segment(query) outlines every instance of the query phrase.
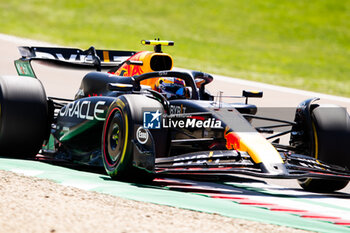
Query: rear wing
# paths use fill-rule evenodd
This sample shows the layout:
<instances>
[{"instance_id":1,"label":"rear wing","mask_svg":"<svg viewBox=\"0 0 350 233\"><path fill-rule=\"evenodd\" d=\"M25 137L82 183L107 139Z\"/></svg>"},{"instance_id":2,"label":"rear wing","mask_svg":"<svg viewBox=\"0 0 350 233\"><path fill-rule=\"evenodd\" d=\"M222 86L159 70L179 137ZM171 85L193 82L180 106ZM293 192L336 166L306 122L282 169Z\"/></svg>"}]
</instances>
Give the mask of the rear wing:
<instances>
[{"instance_id":1,"label":"rear wing","mask_svg":"<svg viewBox=\"0 0 350 233\"><path fill-rule=\"evenodd\" d=\"M108 69L118 66L137 52L132 51L101 50L97 50L93 47L91 47L87 50L83 50L75 48L44 47L26 47L22 46L18 48L21 55L21 58L15 61L15 65L17 72L20 76L28 76L36 78L35 74L30 63L33 60L37 60L43 63L80 69L95 69L100 72L102 68Z\"/></svg>"}]
</instances>

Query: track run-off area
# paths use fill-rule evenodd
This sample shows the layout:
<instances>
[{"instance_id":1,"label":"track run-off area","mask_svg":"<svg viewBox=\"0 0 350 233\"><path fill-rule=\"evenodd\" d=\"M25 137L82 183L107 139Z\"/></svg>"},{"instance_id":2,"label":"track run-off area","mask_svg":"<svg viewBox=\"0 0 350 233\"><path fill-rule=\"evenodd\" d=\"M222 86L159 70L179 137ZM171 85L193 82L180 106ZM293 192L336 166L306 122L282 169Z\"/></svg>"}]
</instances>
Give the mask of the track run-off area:
<instances>
[{"instance_id":1,"label":"track run-off area","mask_svg":"<svg viewBox=\"0 0 350 233\"><path fill-rule=\"evenodd\" d=\"M150 184L145 185L132 183L120 182L112 180L107 175L82 171L38 161L23 160L4 158L0 158L0 169L30 176L52 180L62 185L75 187L83 190L99 192L128 199L176 207L209 213L214 213L229 217L249 220L320 232L350 232L350 194L338 193L331 195L316 194L269 184L262 181L233 177L231 182L209 182L169 178L157 178Z\"/></svg>"},{"instance_id":2,"label":"track run-off area","mask_svg":"<svg viewBox=\"0 0 350 233\"><path fill-rule=\"evenodd\" d=\"M170 178L157 178L152 184L144 185L114 181L104 174L88 172L33 160L23 160L0 157L0 169L26 175L52 180L62 185L76 187L80 189L99 192L133 200L141 201L210 213L216 213L224 216L280 225L307 230L321 232L350 232L350 187L333 194L317 194L303 191L297 184L295 180L271 180L237 177L233 177L231 182L209 182ZM251 103L266 107L296 107L299 102L311 97L320 97L322 102L336 104L350 109L350 99L322 94L297 90L259 83L219 76L215 76L216 80L208 87L213 94L220 90L229 95L240 95L243 89L264 91L264 98L251 100ZM53 96L67 98L73 97L85 72L72 70L66 70L38 65L34 65L34 70L45 87L48 96ZM20 57L16 46L25 45L29 46L38 45L43 45L42 43L0 34L0 48L2 52L0 59L0 75L17 75L12 61Z\"/></svg>"}]
</instances>

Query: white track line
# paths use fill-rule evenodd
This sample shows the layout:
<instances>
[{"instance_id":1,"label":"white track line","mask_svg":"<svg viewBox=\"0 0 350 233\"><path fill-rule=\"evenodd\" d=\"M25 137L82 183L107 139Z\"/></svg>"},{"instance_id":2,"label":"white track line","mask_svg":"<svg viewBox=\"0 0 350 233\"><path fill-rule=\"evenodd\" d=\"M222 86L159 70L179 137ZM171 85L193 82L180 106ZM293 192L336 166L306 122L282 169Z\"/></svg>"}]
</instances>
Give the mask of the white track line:
<instances>
[{"instance_id":1,"label":"white track line","mask_svg":"<svg viewBox=\"0 0 350 233\"><path fill-rule=\"evenodd\" d=\"M317 97L331 100L343 102L350 103L350 98L336 96L308 91L291 88L274 85L263 83L245 80L241 79L218 75L214 75L214 79L233 84L237 84L251 86L258 88L271 89L269 90L277 91L294 94L309 96L317 96Z\"/></svg>"},{"instance_id":2,"label":"white track line","mask_svg":"<svg viewBox=\"0 0 350 233\"><path fill-rule=\"evenodd\" d=\"M10 42L21 45L41 46L55 46L62 47L62 46L46 42L35 40L25 38L21 38L19 37L0 33L0 40L1 40L5 41Z\"/></svg>"},{"instance_id":3,"label":"white track line","mask_svg":"<svg viewBox=\"0 0 350 233\"><path fill-rule=\"evenodd\" d=\"M36 170L30 170L18 168L14 168L16 169L11 169L10 171L15 173L20 174L27 176L37 176L43 173L44 173L44 171Z\"/></svg>"}]
</instances>

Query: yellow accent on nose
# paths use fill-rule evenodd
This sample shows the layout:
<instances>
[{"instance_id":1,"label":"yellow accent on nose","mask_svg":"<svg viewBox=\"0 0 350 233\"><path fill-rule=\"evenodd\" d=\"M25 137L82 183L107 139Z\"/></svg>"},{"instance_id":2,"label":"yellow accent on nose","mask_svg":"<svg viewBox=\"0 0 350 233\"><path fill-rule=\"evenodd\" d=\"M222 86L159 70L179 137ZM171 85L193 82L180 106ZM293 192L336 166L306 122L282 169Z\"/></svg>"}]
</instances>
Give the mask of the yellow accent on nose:
<instances>
[{"instance_id":1,"label":"yellow accent on nose","mask_svg":"<svg viewBox=\"0 0 350 233\"><path fill-rule=\"evenodd\" d=\"M237 134L240 138L240 146L242 149L242 151L246 151L250 156L255 163L284 163L280 155L274 147L262 136L258 133L252 133L245 132L241 133L237 133Z\"/></svg>"}]
</instances>

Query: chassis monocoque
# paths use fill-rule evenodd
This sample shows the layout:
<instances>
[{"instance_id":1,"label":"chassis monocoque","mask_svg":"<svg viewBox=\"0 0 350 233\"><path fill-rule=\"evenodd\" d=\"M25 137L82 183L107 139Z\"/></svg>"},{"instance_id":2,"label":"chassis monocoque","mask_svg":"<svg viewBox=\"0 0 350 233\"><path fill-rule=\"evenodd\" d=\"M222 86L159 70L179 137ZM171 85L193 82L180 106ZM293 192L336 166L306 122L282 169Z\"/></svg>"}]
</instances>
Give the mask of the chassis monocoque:
<instances>
[{"instance_id":1,"label":"chassis monocoque","mask_svg":"<svg viewBox=\"0 0 350 233\"><path fill-rule=\"evenodd\" d=\"M108 174L114 179L131 179L141 181L148 180L159 174L172 175L216 176L238 174L270 178L291 178L298 179L301 186L306 190L325 192L339 190L346 186L350 177L350 161L347 145L349 141L350 119L346 109L336 106L323 106L316 103L316 99L305 100L296 109L294 121L257 116L257 106L246 103L223 103L220 96L216 99L206 91L205 86L213 80L212 76L206 73L194 71L182 72L172 70L172 57L161 52L160 46L172 43L161 41L143 41L143 43L155 45L155 52L104 51L91 48L85 51L62 48L20 47L22 58L14 62L20 77L2 76L0 80L1 97L0 150L1 155L21 157L34 157L39 153L43 156L95 166L103 166ZM101 68L110 67L109 73L91 72L84 77L75 98L71 100L47 96L41 83L36 77L29 63L34 60L75 67ZM183 80L190 95L185 98L167 98L147 85L148 81L160 77L175 77ZM256 127L252 124L255 118L276 124ZM289 145L280 144L278 138L286 134L290 134ZM262 93L244 91L242 97L262 97ZM268 133L273 133L276 127L289 127L289 129L267 137L262 136Z\"/></svg>"}]
</instances>

